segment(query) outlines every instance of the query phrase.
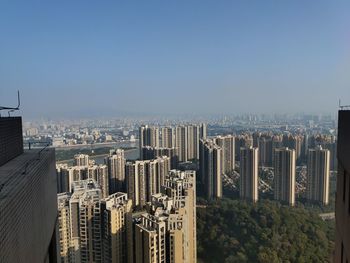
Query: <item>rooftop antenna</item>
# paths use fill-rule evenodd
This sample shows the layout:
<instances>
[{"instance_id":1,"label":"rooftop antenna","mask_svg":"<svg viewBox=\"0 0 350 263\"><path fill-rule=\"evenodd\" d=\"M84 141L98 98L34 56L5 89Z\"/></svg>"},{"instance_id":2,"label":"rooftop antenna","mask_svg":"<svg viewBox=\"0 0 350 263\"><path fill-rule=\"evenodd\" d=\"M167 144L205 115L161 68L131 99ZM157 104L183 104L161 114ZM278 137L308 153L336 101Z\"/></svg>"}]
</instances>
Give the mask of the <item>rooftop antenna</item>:
<instances>
[{"instance_id":1,"label":"rooftop antenna","mask_svg":"<svg viewBox=\"0 0 350 263\"><path fill-rule=\"evenodd\" d=\"M341 101L339 98L339 106L340 110L350 110L350 105L341 105Z\"/></svg>"},{"instance_id":2,"label":"rooftop antenna","mask_svg":"<svg viewBox=\"0 0 350 263\"><path fill-rule=\"evenodd\" d=\"M18 89L17 94L17 100L18 102L17 107L10 107L4 106L0 106L0 111L3 110L8 110L8 115L10 118L10 113L16 111L20 109L19 106L20 108L20 94ZM1 118L1 113L0 116Z\"/></svg>"}]
</instances>

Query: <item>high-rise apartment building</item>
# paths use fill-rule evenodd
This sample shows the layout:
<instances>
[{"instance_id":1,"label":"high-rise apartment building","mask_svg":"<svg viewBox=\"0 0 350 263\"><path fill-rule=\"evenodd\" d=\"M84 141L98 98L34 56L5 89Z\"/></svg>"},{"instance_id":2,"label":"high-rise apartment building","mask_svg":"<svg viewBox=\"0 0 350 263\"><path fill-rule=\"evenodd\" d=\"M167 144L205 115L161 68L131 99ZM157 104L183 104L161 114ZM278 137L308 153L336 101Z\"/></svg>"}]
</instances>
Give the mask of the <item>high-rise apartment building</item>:
<instances>
[{"instance_id":1,"label":"high-rise apartment building","mask_svg":"<svg viewBox=\"0 0 350 263\"><path fill-rule=\"evenodd\" d=\"M57 183L57 193L69 192L69 170L68 172L69 167L68 164L56 164Z\"/></svg>"},{"instance_id":2,"label":"high-rise apartment building","mask_svg":"<svg viewBox=\"0 0 350 263\"><path fill-rule=\"evenodd\" d=\"M201 180L204 190L205 194L208 199L214 198L218 198L222 197L222 173L223 175L222 159L223 157L222 148L217 145L211 140L200 140L200 170Z\"/></svg>"},{"instance_id":3,"label":"high-rise apartment building","mask_svg":"<svg viewBox=\"0 0 350 263\"><path fill-rule=\"evenodd\" d=\"M111 151L109 156L105 158L105 162L108 167L109 187L109 194L115 193L118 192L122 192L126 190L125 181L125 164L126 160L124 154L124 150L120 149L115 150Z\"/></svg>"},{"instance_id":4,"label":"high-rise apartment building","mask_svg":"<svg viewBox=\"0 0 350 263\"><path fill-rule=\"evenodd\" d=\"M147 146L142 148L142 155L145 161L146 160L150 160L155 159L159 157L166 156L170 158L171 169L176 169L178 165L179 159L178 149L176 148L159 148Z\"/></svg>"},{"instance_id":5,"label":"high-rise apartment building","mask_svg":"<svg viewBox=\"0 0 350 263\"><path fill-rule=\"evenodd\" d=\"M57 164L56 167L58 193L72 192L72 183L80 181L89 179L93 179L100 186L101 190L102 196L105 197L109 195L109 188L108 167L105 165L96 165L91 163L87 166L72 166L70 167L66 164Z\"/></svg>"},{"instance_id":6,"label":"high-rise apartment building","mask_svg":"<svg viewBox=\"0 0 350 263\"><path fill-rule=\"evenodd\" d=\"M22 125L22 121L21 117L0 117L0 262L56 262L57 258L56 245L56 240L57 200L57 186L55 168L55 150L51 148L44 148L36 150L23 150Z\"/></svg>"},{"instance_id":7,"label":"high-rise apartment building","mask_svg":"<svg viewBox=\"0 0 350 263\"><path fill-rule=\"evenodd\" d=\"M272 164L273 158L273 148L272 137L268 135L263 135L265 136L261 136L258 138L259 158L259 163L262 167L263 166L271 167L273 163Z\"/></svg>"},{"instance_id":8,"label":"high-rise apartment building","mask_svg":"<svg viewBox=\"0 0 350 263\"><path fill-rule=\"evenodd\" d=\"M247 134L242 134L240 135L235 137L235 148L236 160L239 161L240 161L240 153L241 153L240 149L243 147L244 148L253 146L253 142L254 140L252 136L253 135Z\"/></svg>"},{"instance_id":9,"label":"high-rise apartment building","mask_svg":"<svg viewBox=\"0 0 350 263\"><path fill-rule=\"evenodd\" d=\"M175 145L179 152L179 162L186 162L188 159L188 153L187 149L188 143L188 139L187 126L177 126L175 129L176 134L176 138Z\"/></svg>"},{"instance_id":10,"label":"high-rise apartment building","mask_svg":"<svg viewBox=\"0 0 350 263\"><path fill-rule=\"evenodd\" d=\"M155 127L151 127L147 125L144 125L139 128L139 145L140 155L142 152L142 147L148 146L155 147L159 147L159 128ZM141 155L141 159L143 159L142 157Z\"/></svg>"},{"instance_id":11,"label":"high-rise apartment building","mask_svg":"<svg viewBox=\"0 0 350 263\"><path fill-rule=\"evenodd\" d=\"M286 148L275 149L274 158L274 196L275 200L278 200L290 205L290 206L294 206L295 202L295 177L296 161L295 150Z\"/></svg>"},{"instance_id":12,"label":"high-rise apartment building","mask_svg":"<svg viewBox=\"0 0 350 263\"><path fill-rule=\"evenodd\" d=\"M323 205L327 205L329 201L329 184L330 162L330 151L319 146L314 149L309 149L307 169L307 197L308 201L321 203Z\"/></svg>"},{"instance_id":13,"label":"high-rise apartment building","mask_svg":"<svg viewBox=\"0 0 350 263\"><path fill-rule=\"evenodd\" d=\"M161 144L162 148L171 148L175 147L175 129L172 127L162 127L161 130L161 136L162 140Z\"/></svg>"},{"instance_id":14,"label":"high-rise apartment building","mask_svg":"<svg viewBox=\"0 0 350 263\"><path fill-rule=\"evenodd\" d=\"M170 255L174 254L177 258L174 257L172 262L196 262L197 247L196 242L196 175L195 171L185 171L171 170L166 178L162 192L163 193L173 200L175 209L180 209L184 208L185 212L182 219L179 219L176 214L171 216L168 224L171 236L171 239L178 239L171 247ZM182 232L180 238L177 232L179 230L177 226L180 222L182 226ZM181 261L181 257L183 257L183 261Z\"/></svg>"},{"instance_id":15,"label":"high-rise apartment building","mask_svg":"<svg viewBox=\"0 0 350 263\"><path fill-rule=\"evenodd\" d=\"M297 163L299 163L301 159L302 155L302 147L304 138L303 136L298 134L296 135L289 134L285 134L284 136L283 134L283 146L288 148L293 149L296 151L296 159Z\"/></svg>"},{"instance_id":16,"label":"high-rise apartment building","mask_svg":"<svg viewBox=\"0 0 350 263\"><path fill-rule=\"evenodd\" d=\"M350 262L350 110L340 110L338 114L338 144L337 148L338 164L336 207L335 213L336 217L336 234L335 253L334 262L339 263Z\"/></svg>"},{"instance_id":17,"label":"high-rise apartment building","mask_svg":"<svg viewBox=\"0 0 350 263\"><path fill-rule=\"evenodd\" d=\"M119 192L101 200L101 204L103 221L103 229L102 233L103 245L103 262L116 263L120 263L133 262L133 258L128 249L128 244L132 244L132 223L132 201L127 198L127 194Z\"/></svg>"},{"instance_id":18,"label":"high-rise apartment building","mask_svg":"<svg viewBox=\"0 0 350 263\"><path fill-rule=\"evenodd\" d=\"M74 165L77 166L88 166L89 164L89 155L85 154L78 154L74 155Z\"/></svg>"},{"instance_id":19,"label":"high-rise apartment building","mask_svg":"<svg viewBox=\"0 0 350 263\"><path fill-rule=\"evenodd\" d=\"M58 210L59 214L58 225L60 236L60 243L63 247L60 252L61 262L102 262L102 249L101 206L100 202L101 196L101 192L94 180L83 180L81 181L73 182L72 185L73 193L62 193L58 195Z\"/></svg>"},{"instance_id":20,"label":"high-rise apartment building","mask_svg":"<svg viewBox=\"0 0 350 263\"><path fill-rule=\"evenodd\" d=\"M91 165L87 167L87 175L88 173L87 179L93 179L99 185L101 192L102 199L108 196L109 194L109 182L108 169L106 165Z\"/></svg>"},{"instance_id":21,"label":"high-rise apartment building","mask_svg":"<svg viewBox=\"0 0 350 263\"><path fill-rule=\"evenodd\" d=\"M141 215L134 222L134 246L135 262L145 262L192 263L196 263L196 239L195 180L195 171L190 171L182 172L173 170L168 174L162 193L152 195L152 199L148 207L148 212Z\"/></svg>"},{"instance_id":22,"label":"high-rise apartment building","mask_svg":"<svg viewBox=\"0 0 350 263\"><path fill-rule=\"evenodd\" d=\"M163 185L165 177L170 169L170 158L166 156L162 156L153 160L148 160L131 162L127 162L125 170L126 171L127 191L129 197L133 202L133 206L143 206L150 201L152 194L159 193L162 185Z\"/></svg>"},{"instance_id":23,"label":"high-rise apartment building","mask_svg":"<svg viewBox=\"0 0 350 263\"><path fill-rule=\"evenodd\" d=\"M59 193L57 196L57 206L58 214L57 225L59 232L59 249L60 249L59 253L60 263L67 263L74 262L74 249L71 243L71 219L70 206L69 202L71 197L71 193Z\"/></svg>"},{"instance_id":24,"label":"high-rise apartment building","mask_svg":"<svg viewBox=\"0 0 350 263\"><path fill-rule=\"evenodd\" d=\"M199 158L199 150L200 130L200 126L198 125L188 125L187 128L187 156L188 160L198 160Z\"/></svg>"},{"instance_id":25,"label":"high-rise apartment building","mask_svg":"<svg viewBox=\"0 0 350 263\"><path fill-rule=\"evenodd\" d=\"M231 172L235 169L235 137L231 135L228 135L224 136L219 136L215 137L214 141L222 150L222 167L223 173L229 174Z\"/></svg>"},{"instance_id":26,"label":"high-rise apartment building","mask_svg":"<svg viewBox=\"0 0 350 263\"><path fill-rule=\"evenodd\" d=\"M250 148L241 148L240 155L240 195L241 199L242 199L254 202L258 201L258 185L259 181L258 176L258 148L248 147Z\"/></svg>"}]
</instances>

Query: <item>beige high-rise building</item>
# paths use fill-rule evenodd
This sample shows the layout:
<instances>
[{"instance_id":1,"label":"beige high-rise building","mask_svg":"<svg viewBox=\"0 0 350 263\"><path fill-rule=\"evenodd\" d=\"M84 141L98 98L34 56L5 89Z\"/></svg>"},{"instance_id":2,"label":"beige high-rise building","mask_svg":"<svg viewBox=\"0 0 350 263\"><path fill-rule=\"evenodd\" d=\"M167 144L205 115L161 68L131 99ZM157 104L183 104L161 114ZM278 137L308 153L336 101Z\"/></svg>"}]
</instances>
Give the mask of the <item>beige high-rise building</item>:
<instances>
[{"instance_id":1,"label":"beige high-rise building","mask_svg":"<svg viewBox=\"0 0 350 263\"><path fill-rule=\"evenodd\" d=\"M68 187L69 192L72 192L72 184L79 181L86 180L87 178L87 166L71 166L73 167L68 167L68 176L69 180L68 181L69 187Z\"/></svg>"},{"instance_id":2,"label":"beige high-rise building","mask_svg":"<svg viewBox=\"0 0 350 263\"><path fill-rule=\"evenodd\" d=\"M124 154L124 150L120 149L115 150L111 151L109 156L105 158L105 163L108 167L109 185L109 194L111 194L122 191L122 192L126 190L125 187L125 164L126 160Z\"/></svg>"},{"instance_id":3,"label":"beige high-rise building","mask_svg":"<svg viewBox=\"0 0 350 263\"><path fill-rule=\"evenodd\" d=\"M166 179L162 192L174 201L174 207L179 210L179 214L182 214L182 221L179 220L177 213L171 214L168 223L170 234L170 240L174 238L173 246L170 246L171 250L169 255L174 255L174 259L169 262L190 262L192 263L197 262L196 228L196 175L195 171L185 171L171 170ZM179 229L178 224L182 225L182 232L178 233Z\"/></svg>"},{"instance_id":4,"label":"beige high-rise building","mask_svg":"<svg viewBox=\"0 0 350 263\"><path fill-rule=\"evenodd\" d=\"M57 193L69 192L69 175L68 168L69 168L67 164L56 164L57 183Z\"/></svg>"},{"instance_id":5,"label":"beige high-rise building","mask_svg":"<svg viewBox=\"0 0 350 263\"><path fill-rule=\"evenodd\" d=\"M155 216L145 213L137 220L141 221L137 224L135 226L135 263L166 263L166 253L165 255L166 247L166 216Z\"/></svg>"},{"instance_id":6,"label":"beige high-rise building","mask_svg":"<svg viewBox=\"0 0 350 263\"><path fill-rule=\"evenodd\" d=\"M87 168L88 170L88 174L87 179L93 179L99 186L101 190L101 195L103 199L109 195L109 186L108 173L108 169L106 165L92 165Z\"/></svg>"},{"instance_id":7,"label":"beige high-rise building","mask_svg":"<svg viewBox=\"0 0 350 263\"><path fill-rule=\"evenodd\" d=\"M58 195L58 210L59 216L58 220L60 251L61 262L102 262L102 244L101 221L101 207L100 203L101 195L101 191L98 187L98 184L93 180L80 180L72 183L72 194L68 193L62 193Z\"/></svg>"},{"instance_id":8,"label":"beige high-rise building","mask_svg":"<svg viewBox=\"0 0 350 263\"><path fill-rule=\"evenodd\" d=\"M78 154L74 155L74 165L77 166L88 166L89 164L89 155L85 154Z\"/></svg>"},{"instance_id":9,"label":"beige high-rise building","mask_svg":"<svg viewBox=\"0 0 350 263\"><path fill-rule=\"evenodd\" d=\"M274 158L274 196L275 200L279 200L294 207L295 201L295 177L296 159L295 150L287 148L279 148L275 149Z\"/></svg>"},{"instance_id":10,"label":"beige high-rise building","mask_svg":"<svg viewBox=\"0 0 350 263\"><path fill-rule=\"evenodd\" d=\"M127 192L129 197L133 202L133 206L144 206L148 202L149 202L152 194L159 193L160 189L165 177L170 169L170 158L166 156L162 156L164 157L159 157L153 160L135 161L134 163L128 162L125 169L126 173Z\"/></svg>"},{"instance_id":11,"label":"beige high-rise building","mask_svg":"<svg viewBox=\"0 0 350 263\"><path fill-rule=\"evenodd\" d=\"M78 229L79 233L80 242L79 243L79 249L81 258L81 262L102 262L102 244L101 221L101 205L100 207L101 191L96 187L98 186L93 186L92 180L86 184L84 193L78 197L80 201L76 200L75 194L76 190L73 194L71 200L71 215L72 225ZM76 205L77 201L79 203L78 207ZM78 217L74 218L77 213ZM74 210L77 208L79 210Z\"/></svg>"},{"instance_id":12,"label":"beige high-rise building","mask_svg":"<svg viewBox=\"0 0 350 263\"><path fill-rule=\"evenodd\" d=\"M200 130L200 126L196 125L188 125L187 128L187 156L188 160L198 160L199 158L199 150Z\"/></svg>"},{"instance_id":13,"label":"beige high-rise building","mask_svg":"<svg viewBox=\"0 0 350 263\"><path fill-rule=\"evenodd\" d=\"M188 159L188 149L187 151L188 143L188 139L187 126L185 126L181 125L183 126L178 126L175 128L176 136L175 146L178 148L179 154L179 162L186 162Z\"/></svg>"},{"instance_id":14,"label":"beige high-rise building","mask_svg":"<svg viewBox=\"0 0 350 263\"><path fill-rule=\"evenodd\" d=\"M208 199L217 198L222 198L222 184L223 164L222 160L223 156L222 149L211 140L207 139L208 140L200 140L200 170L201 180L204 187L205 194Z\"/></svg>"},{"instance_id":15,"label":"beige high-rise building","mask_svg":"<svg viewBox=\"0 0 350 263\"><path fill-rule=\"evenodd\" d=\"M128 244L132 245L132 240L129 239L132 237L132 201L127 198L127 194L118 192L102 200L101 204L103 211L103 250L103 262L116 263L120 263L133 262L133 257L132 253L128 252Z\"/></svg>"},{"instance_id":16,"label":"beige high-rise building","mask_svg":"<svg viewBox=\"0 0 350 263\"><path fill-rule=\"evenodd\" d=\"M320 145L314 149L309 149L307 169L307 197L308 201L321 203L323 205L327 205L329 201L329 185L330 163L330 154L329 150L323 149Z\"/></svg>"},{"instance_id":17,"label":"beige high-rise building","mask_svg":"<svg viewBox=\"0 0 350 263\"><path fill-rule=\"evenodd\" d=\"M192 263L196 263L196 240L195 179L195 171L189 171L183 172L172 170L167 177L162 193L152 195L152 199L148 206L148 212L141 215L135 222L135 242L134 246L135 258L135 263L143 262Z\"/></svg>"},{"instance_id":18,"label":"beige high-rise building","mask_svg":"<svg viewBox=\"0 0 350 263\"><path fill-rule=\"evenodd\" d=\"M155 159L159 157L166 156L170 158L171 165L171 169L176 169L178 165L179 156L178 155L178 149L173 147L174 148L159 148L147 146L142 148L142 153L144 160L150 160Z\"/></svg>"},{"instance_id":19,"label":"beige high-rise building","mask_svg":"<svg viewBox=\"0 0 350 263\"><path fill-rule=\"evenodd\" d=\"M258 185L259 181L258 174L258 148L248 147L250 148L241 148L240 155L240 195L241 199L242 199L254 202L258 202Z\"/></svg>"},{"instance_id":20,"label":"beige high-rise building","mask_svg":"<svg viewBox=\"0 0 350 263\"><path fill-rule=\"evenodd\" d=\"M155 127L151 127L147 125L144 125L139 128L139 145L140 155L142 152L142 147L148 146L155 147L159 147L159 128ZM141 161L143 159L142 155L141 157Z\"/></svg>"},{"instance_id":21,"label":"beige high-rise building","mask_svg":"<svg viewBox=\"0 0 350 263\"><path fill-rule=\"evenodd\" d=\"M172 127L162 127L161 130L162 139L162 143L161 144L162 148L171 148L175 147L175 129Z\"/></svg>"},{"instance_id":22,"label":"beige high-rise building","mask_svg":"<svg viewBox=\"0 0 350 263\"><path fill-rule=\"evenodd\" d=\"M74 254L72 250L71 243L71 233L70 208L69 201L71 197L71 193L61 193L57 195L58 213L57 226L59 230L59 244L60 252L59 250L60 260L61 263L68 263L73 262L73 256Z\"/></svg>"},{"instance_id":23,"label":"beige high-rise building","mask_svg":"<svg viewBox=\"0 0 350 263\"><path fill-rule=\"evenodd\" d=\"M224 173L228 174L234 170L235 168L235 137L231 135L227 135L225 136L219 136L215 137L214 141L218 146L222 148L222 169Z\"/></svg>"}]
</instances>

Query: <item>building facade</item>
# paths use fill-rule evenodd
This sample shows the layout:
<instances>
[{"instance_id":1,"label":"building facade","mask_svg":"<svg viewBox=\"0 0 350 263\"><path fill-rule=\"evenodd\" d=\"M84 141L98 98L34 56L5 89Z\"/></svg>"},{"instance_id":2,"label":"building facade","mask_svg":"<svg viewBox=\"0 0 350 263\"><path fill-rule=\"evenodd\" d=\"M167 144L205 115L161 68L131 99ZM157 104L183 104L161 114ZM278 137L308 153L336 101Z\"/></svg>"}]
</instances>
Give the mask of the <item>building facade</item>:
<instances>
[{"instance_id":1,"label":"building facade","mask_svg":"<svg viewBox=\"0 0 350 263\"><path fill-rule=\"evenodd\" d=\"M240 198L247 201L256 202L258 201L258 185L259 181L258 174L258 159L259 153L258 148L248 147L250 148L241 148L240 153Z\"/></svg>"}]
</instances>

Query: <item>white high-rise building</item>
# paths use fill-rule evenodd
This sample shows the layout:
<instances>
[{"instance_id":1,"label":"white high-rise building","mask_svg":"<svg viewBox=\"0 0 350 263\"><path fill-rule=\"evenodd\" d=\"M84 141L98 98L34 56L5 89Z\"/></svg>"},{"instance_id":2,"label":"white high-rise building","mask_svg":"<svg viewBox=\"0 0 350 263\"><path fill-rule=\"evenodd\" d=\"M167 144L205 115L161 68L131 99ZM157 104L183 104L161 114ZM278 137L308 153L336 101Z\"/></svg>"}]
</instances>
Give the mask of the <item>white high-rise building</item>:
<instances>
[{"instance_id":1,"label":"white high-rise building","mask_svg":"<svg viewBox=\"0 0 350 263\"><path fill-rule=\"evenodd\" d=\"M330 151L319 146L314 149L309 149L307 171L307 199L312 202L317 202L322 204L327 205L329 201L329 185L330 163Z\"/></svg>"},{"instance_id":2,"label":"white high-rise building","mask_svg":"<svg viewBox=\"0 0 350 263\"><path fill-rule=\"evenodd\" d=\"M258 148L248 147L250 148L241 148L240 155L240 195L241 199L242 199L254 202L258 202L258 185L259 181L258 176Z\"/></svg>"},{"instance_id":3,"label":"white high-rise building","mask_svg":"<svg viewBox=\"0 0 350 263\"><path fill-rule=\"evenodd\" d=\"M274 158L274 196L275 200L279 200L292 206L294 206L295 202L295 179L296 157L295 150L287 148L279 148L275 149Z\"/></svg>"}]
</instances>

